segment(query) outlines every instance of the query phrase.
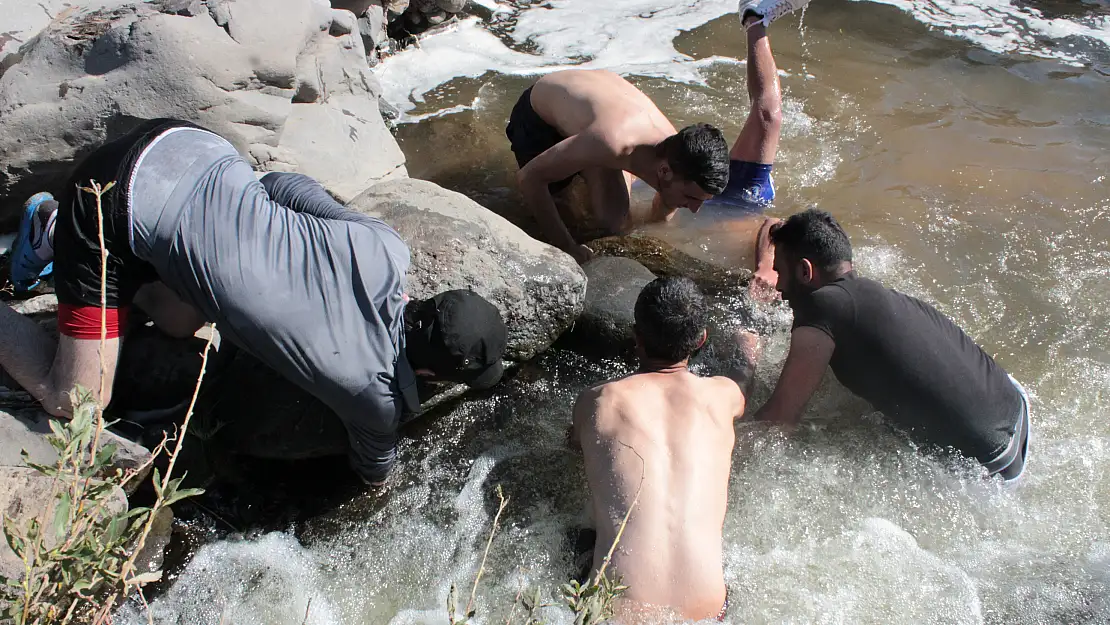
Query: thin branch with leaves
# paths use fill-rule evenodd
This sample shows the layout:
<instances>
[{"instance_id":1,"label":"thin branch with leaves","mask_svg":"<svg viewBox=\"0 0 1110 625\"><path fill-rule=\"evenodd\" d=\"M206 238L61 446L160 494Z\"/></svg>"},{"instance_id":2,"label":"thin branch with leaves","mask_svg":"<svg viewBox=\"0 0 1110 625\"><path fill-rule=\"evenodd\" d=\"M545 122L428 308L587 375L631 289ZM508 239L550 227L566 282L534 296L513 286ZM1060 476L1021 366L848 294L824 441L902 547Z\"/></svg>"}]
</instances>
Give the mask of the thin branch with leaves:
<instances>
[{"instance_id":1,"label":"thin branch with leaves","mask_svg":"<svg viewBox=\"0 0 1110 625\"><path fill-rule=\"evenodd\" d=\"M155 468L152 481L157 497L149 508L120 509L120 491L146 471L158 455L165 453L170 439L165 435L144 464L126 470L112 465L117 446L100 443L106 424L102 404L108 385L107 338L107 251L103 223L103 196L114 187L114 182L103 186L94 181L78 190L95 196L99 232L101 281L100 385L98 394L79 386L70 392L71 419L49 421L51 433L45 438L58 455L53 465L35 465L24 451L24 464L51 479L50 495L46 503L54 508L48 524L33 515L21 526L4 514L2 530L8 546L25 565L17 579L0 579L0 617L17 625L35 625L79 623L109 623L117 601L137 591L141 602L147 609L148 622L154 623L141 587L162 577L160 571L137 572L135 564L159 512L181 499L202 493L199 489L180 489L181 478L171 479L174 466L181 451L205 371L212 337L204 348L201 369L185 421L177 434L164 479Z\"/></svg>"}]
</instances>

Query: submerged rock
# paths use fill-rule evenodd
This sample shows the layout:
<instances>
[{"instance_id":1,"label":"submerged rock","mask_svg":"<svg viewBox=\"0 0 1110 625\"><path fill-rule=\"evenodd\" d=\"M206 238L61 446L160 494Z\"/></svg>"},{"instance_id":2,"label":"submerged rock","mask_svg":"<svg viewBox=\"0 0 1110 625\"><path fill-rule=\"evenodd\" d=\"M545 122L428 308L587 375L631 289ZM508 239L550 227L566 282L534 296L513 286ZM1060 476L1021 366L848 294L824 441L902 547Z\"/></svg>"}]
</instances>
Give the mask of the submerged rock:
<instances>
[{"instance_id":1,"label":"submerged rock","mask_svg":"<svg viewBox=\"0 0 1110 625\"><path fill-rule=\"evenodd\" d=\"M694 257L655 237L639 234L623 235L592 240L587 244L599 256L618 256L634 259L653 273L660 276L685 276L690 278L705 292L711 294L731 293L744 286L750 281L752 272L746 268L728 268Z\"/></svg>"},{"instance_id":2,"label":"submerged rock","mask_svg":"<svg viewBox=\"0 0 1110 625\"><path fill-rule=\"evenodd\" d=\"M412 264L408 275L410 296L420 300L450 289L471 289L491 301L502 313L509 330L507 359L528 360L549 347L574 321L582 310L586 288L586 275L570 256L555 248L530 237L514 225L463 195L423 180L405 179L375 185L349 203L351 209L381 218L399 232L411 249Z\"/></svg>"},{"instance_id":3,"label":"submerged rock","mask_svg":"<svg viewBox=\"0 0 1110 625\"><path fill-rule=\"evenodd\" d=\"M630 355L634 347L634 310L636 301L642 288L654 279L655 275L641 264L633 259L620 257L598 257L582 265L587 279L587 289L584 307L567 338L569 346L580 352L602 355Z\"/></svg>"},{"instance_id":4,"label":"submerged rock","mask_svg":"<svg viewBox=\"0 0 1110 625\"><path fill-rule=\"evenodd\" d=\"M325 3L291 0L207 0L207 10L192 16L190 3L164 3L174 14L161 12L158 5L136 2L101 10L75 8L62 13L21 48L18 58L0 79L0 225L14 226L22 200L40 190L59 192L74 161L106 141L119 137L142 121L159 117L175 117L195 122L227 137L260 170L298 171L314 177L341 200L347 200L377 181L405 175L404 157L382 119L378 108L379 84L368 68L361 35L349 12L330 9Z\"/></svg>"}]
</instances>

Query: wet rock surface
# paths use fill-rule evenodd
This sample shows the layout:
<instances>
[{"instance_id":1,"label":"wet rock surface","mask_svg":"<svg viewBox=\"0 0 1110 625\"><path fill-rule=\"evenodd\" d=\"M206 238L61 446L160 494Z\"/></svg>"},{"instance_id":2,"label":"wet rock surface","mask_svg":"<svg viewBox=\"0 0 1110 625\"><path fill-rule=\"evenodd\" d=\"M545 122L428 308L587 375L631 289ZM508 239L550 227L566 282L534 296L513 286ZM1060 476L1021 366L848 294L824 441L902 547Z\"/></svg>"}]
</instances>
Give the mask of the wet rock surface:
<instances>
[{"instance_id":1,"label":"wet rock surface","mask_svg":"<svg viewBox=\"0 0 1110 625\"><path fill-rule=\"evenodd\" d=\"M592 240L587 244L597 255L626 257L637 261L657 276L685 276L691 278L707 294L720 294L734 292L748 283L751 278L751 271L746 268L727 268L692 256L657 238L640 234L623 235Z\"/></svg>"},{"instance_id":2,"label":"wet rock surface","mask_svg":"<svg viewBox=\"0 0 1110 625\"><path fill-rule=\"evenodd\" d=\"M263 171L297 171L315 177L335 196L346 201L377 181L405 175L404 158L381 118L377 103L381 88L368 66L363 41L352 12L331 9L325 4L294 0L208 0L205 11L196 13L192 4L179 2L114 4L109 8L75 8L62 12L36 36L26 42L0 81L0 225L14 228L23 199L41 190L59 193L73 164L105 141L117 138L146 119L173 117L197 123L227 137L256 168Z\"/></svg>"},{"instance_id":3,"label":"wet rock surface","mask_svg":"<svg viewBox=\"0 0 1110 625\"><path fill-rule=\"evenodd\" d=\"M633 259L621 257L598 257L584 264L582 268L587 277L587 292L583 310L566 338L566 345L587 354L630 356L634 349L634 311L636 301L642 288L654 279L655 275L641 264Z\"/></svg>"},{"instance_id":4,"label":"wet rock surface","mask_svg":"<svg viewBox=\"0 0 1110 625\"><path fill-rule=\"evenodd\" d=\"M450 289L472 289L498 307L508 327L509 337L506 357L513 360L528 360L549 347L574 321L582 310L586 288L586 276L570 256L551 246L533 239L509 222L463 195L423 180L407 179L387 182L370 188L350 203L349 208L380 218L398 231L410 248L412 263L409 273L409 295L417 299L424 299Z\"/></svg>"}]
</instances>

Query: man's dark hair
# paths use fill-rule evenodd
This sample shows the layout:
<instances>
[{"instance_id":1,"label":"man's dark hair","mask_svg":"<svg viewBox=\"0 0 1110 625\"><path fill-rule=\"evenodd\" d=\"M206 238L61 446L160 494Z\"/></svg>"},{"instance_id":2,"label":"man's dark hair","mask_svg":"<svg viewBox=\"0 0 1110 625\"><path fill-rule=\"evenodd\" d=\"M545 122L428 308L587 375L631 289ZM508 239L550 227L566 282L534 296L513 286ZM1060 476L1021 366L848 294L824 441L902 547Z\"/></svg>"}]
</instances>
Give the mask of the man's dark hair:
<instances>
[{"instance_id":1,"label":"man's dark hair","mask_svg":"<svg viewBox=\"0 0 1110 625\"><path fill-rule=\"evenodd\" d=\"M718 195L724 191L728 183L730 162L728 145L721 131L710 124L695 124L684 128L666 139L660 145L660 150L674 172L683 178L693 181L707 193Z\"/></svg>"},{"instance_id":2,"label":"man's dark hair","mask_svg":"<svg viewBox=\"0 0 1110 625\"><path fill-rule=\"evenodd\" d=\"M826 272L835 272L842 262L852 262L852 249L848 236L837 221L830 213L812 208L793 215L771 233L771 241L776 244L782 244L795 258L807 258L820 270Z\"/></svg>"},{"instance_id":3,"label":"man's dark hair","mask_svg":"<svg viewBox=\"0 0 1110 625\"><path fill-rule=\"evenodd\" d=\"M692 280L684 277L663 277L654 280L643 288L636 302L634 313L637 336L647 356L672 362L678 362L690 356L698 347L706 326L707 307L702 293Z\"/></svg>"}]
</instances>

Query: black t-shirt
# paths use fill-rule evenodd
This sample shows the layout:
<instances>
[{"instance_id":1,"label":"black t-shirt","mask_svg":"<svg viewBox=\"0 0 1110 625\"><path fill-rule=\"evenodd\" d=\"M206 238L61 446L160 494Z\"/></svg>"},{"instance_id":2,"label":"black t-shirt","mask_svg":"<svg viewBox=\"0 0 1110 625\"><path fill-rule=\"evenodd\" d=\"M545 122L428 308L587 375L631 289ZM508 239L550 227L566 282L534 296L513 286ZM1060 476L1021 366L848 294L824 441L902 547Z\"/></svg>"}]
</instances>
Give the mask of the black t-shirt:
<instances>
[{"instance_id":1,"label":"black t-shirt","mask_svg":"<svg viewBox=\"0 0 1110 625\"><path fill-rule=\"evenodd\" d=\"M990 460L1005 447L1014 431L1021 408L1021 397L1004 370L955 324L930 305L851 273L791 303L794 313L794 327L814 327L831 337L836 344L830 365L838 380L854 393L863 398L922 443L950 447L981 461Z\"/></svg>"}]
</instances>

